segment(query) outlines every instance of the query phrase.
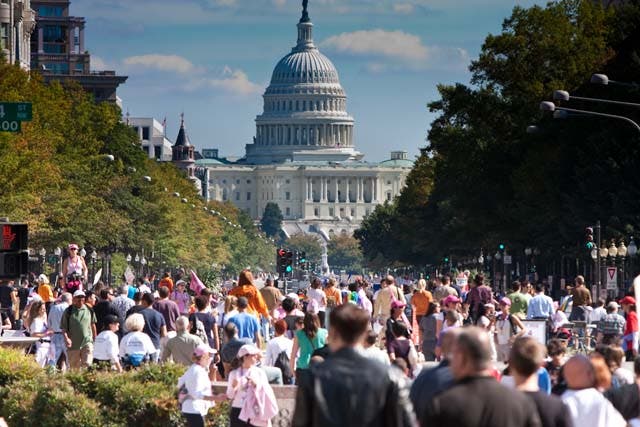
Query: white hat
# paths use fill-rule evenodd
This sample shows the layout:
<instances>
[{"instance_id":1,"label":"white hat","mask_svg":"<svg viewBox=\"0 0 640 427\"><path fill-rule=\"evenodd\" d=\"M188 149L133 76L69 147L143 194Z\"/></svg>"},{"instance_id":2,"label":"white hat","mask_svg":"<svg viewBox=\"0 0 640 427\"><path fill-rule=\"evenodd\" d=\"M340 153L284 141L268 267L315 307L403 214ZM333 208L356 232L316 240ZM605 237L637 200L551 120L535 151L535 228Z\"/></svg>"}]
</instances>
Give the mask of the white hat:
<instances>
[{"instance_id":1,"label":"white hat","mask_svg":"<svg viewBox=\"0 0 640 427\"><path fill-rule=\"evenodd\" d=\"M40 283L49 284L49 278L44 274L40 274L37 281Z\"/></svg>"},{"instance_id":2,"label":"white hat","mask_svg":"<svg viewBox=\"0 0 640 427\"><path fill-rule=\"evenodd\" d=\"M217 353L217 351L206 344L202 343L203 344L199 344L194 350L193 353L196 357L200 357L204 355L206 353L213 354Z\"/></svg>"},{"instance_id":3,"label":"white hat","mask_svg":"<svg viewBox=\"0 0 640 427\"><path fill-rule=\"evenodd\" d=\"M84 297L87 295L81 290L76 290L73 295L74 299L76 297Z\"/></svg>"},{"instance_id":4,"label":"white hat","mask_svg":"<svg viewBox=\"0 0 640 427\"><path fill-rule=\"evenodd\" d=\"M252 344L244 344L239 350L237 356L239 358L241 358L246 355L251 355L260 354L261 352L257 347Z\"/></svg>"}]
</instances>

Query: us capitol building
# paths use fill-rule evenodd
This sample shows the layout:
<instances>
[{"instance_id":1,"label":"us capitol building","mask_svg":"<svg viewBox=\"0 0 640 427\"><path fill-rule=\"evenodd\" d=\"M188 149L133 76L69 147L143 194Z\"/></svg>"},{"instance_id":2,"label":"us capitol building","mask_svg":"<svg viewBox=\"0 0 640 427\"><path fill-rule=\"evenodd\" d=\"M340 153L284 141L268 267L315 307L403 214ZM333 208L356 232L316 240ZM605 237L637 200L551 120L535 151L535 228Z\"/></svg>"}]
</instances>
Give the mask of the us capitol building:
<instances>
[{"instance_id":1,"label":"us capitol building","mask_svg":"<svg viewBox=\"0 0 640 427\"><path fill-rule=\"evenodd\" d=\"M278 203L284 217L283 228L287 236L299 233L318 233L327 241L334 234L350 234L358 228L362 219L373 211L377 205L393 199L402 190L407 175L413 165L405 151L393 151L389 160L378 163L369 163L362 160L364 156L354 146L354 119L347 112L347 97L339 81L338 73L333 63L315 47L312 35L313 26L305 6L298 27L297 45L275 66L270 83L264 94L264 112L256 118L256 134L252 144L247 144L245 157L232 162L218 156L217 150L203 150L204 159L194 160L194 151L182 123L173 151L173 161L201 186L203 196L209 200L230 201L257 220L261 217L268 202Z\"/></svg>"}]
</instances>

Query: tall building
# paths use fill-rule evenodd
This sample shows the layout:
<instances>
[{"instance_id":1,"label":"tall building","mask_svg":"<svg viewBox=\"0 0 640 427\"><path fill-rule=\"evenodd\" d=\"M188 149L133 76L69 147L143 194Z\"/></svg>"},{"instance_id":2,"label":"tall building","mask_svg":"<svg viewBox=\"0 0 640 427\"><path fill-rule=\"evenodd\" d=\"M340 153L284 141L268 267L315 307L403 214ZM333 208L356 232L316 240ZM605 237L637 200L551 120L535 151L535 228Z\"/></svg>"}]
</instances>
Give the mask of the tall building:
<instances>
[{"instance_id":1,"label":"tall building","mask_svg":"<svg viewBox=\"0 0 640 427\"><path fill-rule=\"evenodd\" d=\"M22 69L29 70L30 64L31 35L36 25L35 17L35 13L31 8L30 0L0 0L0 53L9 64L18 64Z\"/></svg>"},{"instance_id":2,"label":"tall building","mask_svg":"<svg viewBox=\"0 0 640 427\"><path fill-rule=\"evenodd\" d=\"M139 118L126 116L126 123L133 128L138 136L142 150L146 153L149 158L161 161L172 161L172 142L166 136L166 131L165 124L159 122L153 118Z\"/></svg>"},{"instance_id":3,"label":"tall building","mask_svg":"<svg viewBox=\"0 0 640 427\"><path fill-rule=\"evenodd\" d=\"M56 81L74 81L80 84L84 90L92 94L97 102L107 101L112 102L119 102L116 92L118 86L126 81L127 77L116 75L115 71L92 71L90 64L90 54L85 48L84 32L85 28L85 19L81 17L74 17L69 14L70 0L31 0L32 6L36 12L36 30L31 39L31 70L39 70L42 74L45 82Z\"/></svg>"},{"instance_id":4,"label":"tall building","mask_svg":"<svg viewBox=\"0 0 640 427\"><path fill-rule=\"evenodd\" d=\"M340 83L338 73L332 62L316 48L312 35L313 25L305 7L297 28L297 42L293 50L278 62L273 72L270 84L264 94L264 112L256 118L256 135L252 144L247 144L245 157L234 162L216 157L212 149L207 149L208 156L195 161L195 174L202 182L203 195L209 200L230 201L257 220L261 217L268 202L278 203L284 217L283 231L289 235L300 233L318 233L327 241L335 234L350 234L358 228L362 219L372 212L378 204L392 200L404 186L406 177L413 165L405 151L393 151L389 160L378 163L363 161L363 154L357 151L354 144L354 120L347 112L347 97ZM399 142L393 141L390 145L397 146Z\"/></svg>"}]
</instances>

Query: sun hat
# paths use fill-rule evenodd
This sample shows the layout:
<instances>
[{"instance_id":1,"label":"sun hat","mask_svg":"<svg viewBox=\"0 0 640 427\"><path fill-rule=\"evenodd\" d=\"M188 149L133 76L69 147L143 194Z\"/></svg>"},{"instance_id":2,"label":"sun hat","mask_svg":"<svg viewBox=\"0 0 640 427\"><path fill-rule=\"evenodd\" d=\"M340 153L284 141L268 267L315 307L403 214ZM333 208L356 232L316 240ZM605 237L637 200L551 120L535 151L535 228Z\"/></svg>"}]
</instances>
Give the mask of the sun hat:
<instances>
[{"instance_id":1,"label":"sun hat","mask_svg":"<svg viewBox=\"0 0 640 427\"><path fill-rule=\"evenodd\" d=\"M202 343L197 346L193 351L193 355L197 357L200 357L207 353L209 354L213 354L217 353L217 351L206 344Z\"/></svg>"},{"instance_id":2,"label":"sun hat","mask_svg":"<svg viewBox=\"0 0 640 427\"><path fill-rule=\"evenodd\" d=\"M74 299L76 297L86 297L86 294L81 290L76 290L73 295Z\"/></svg>"},{"instance_id":3,"label":"sun hat","mask_svg":"<svg viewBox=\"0 0 640 427\"><path fill-rule=\"evenodd\" d=\"M251 355L260 354L261 352L257 347L252 344L245 344L240 348L238 352L237 357L240 358L244 357L246 355Z\"/></svg>"},{"instance_id":4,"label":"sun hat","mask_svg":"<svg viewBox=\"0 0 640 427\"><path fill-rule=\"evenodd\" d=\"M501 305L510 306L512 305L511 300L507 297L503 297L499 302Z\"/></svg>"},{"instance_id":5,"label":"sun hat","mask_svg":"<svg viewBox=\"0 0 640 427\"><path fill-rule=\"evenodd\" d=\"M77 244L73 243L71 243L68 245L68 249L75 249L77 250L79 248Z\"/></svg>"}]
</instances>

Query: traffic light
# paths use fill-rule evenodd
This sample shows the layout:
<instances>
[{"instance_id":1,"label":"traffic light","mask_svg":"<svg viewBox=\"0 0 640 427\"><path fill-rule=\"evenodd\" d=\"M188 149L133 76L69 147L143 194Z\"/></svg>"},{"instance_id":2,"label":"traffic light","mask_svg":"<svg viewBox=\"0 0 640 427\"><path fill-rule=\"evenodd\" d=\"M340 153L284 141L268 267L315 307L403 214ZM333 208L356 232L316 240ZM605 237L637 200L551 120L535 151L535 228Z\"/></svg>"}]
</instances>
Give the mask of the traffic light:
<instances>
[{"instance_id":1,"label":"traffic light","mask_svg":"<svg viewBox=\"0 0 640 427\"><path fill-rule=\"evenodd\" d=\"M21 223L2 223L1 225L0 257L0 278L4 278L13 279L28 273L28 229L27 224Z\"/></svg>"},{"instance_id":2,"label":"traffic light","mask_svg":"<svg viewBox=\"0 0 640 427\"><path fill-rule=\"evenodd\" d=\"M585 231L586 231L586 241L585 245L586 249L590 251L594 249L596 246L594 242L594 238L593 233L594 232L593 227L587 227Z\"/></svg>"},{"instance_id":3,"label":"traffic light","mask_svg":"<svg viewBox=\"0 0 640 427\"><path fill-rule=\"evenodd\" d=\"M498 247L500 251L504 251L505 249L505 245L502 243L501 242L498 246Z\"/></svg>"},{"instance_id":4,"label":"traffic light","mask_svg":"<svg viewBox=\"0 0 640 427\"><path fill-rule=\"evenodd\" d=\"M277 250L277 272L282 275L285 271L285 263L287 251L281 248L280 248L278 249Z\"/></svg>"},{"instance_id":5,"label":"traffic light","mask_svg":"<svg viewBox=\"0 0 640 427\"><path fill-rule=\"evenodd\" d=\"M444 263L447 264L449 263L449 257L444 257L443 260Z\"/></svg>"},{"instance_id":6,"label":"traffic light","mask_svg":"<svg viewBox=\"0 0 640 427\"><path fill-rule=\"evenodd\" d=\"M307 269L307 263L308 261L306 256L306 252L302 251L298 253L298 264L300 269L305 270Z\"/></svg>"},{"instance_id":7,"label":"traffic light","mask_svg":"<svg viewBox=\"0 0 640 427\"><path fill-rule=\"evenodd\" d=\"M286 251L284 262L284 271L286 274L290 274L293 272L294 262L294 252L290 251Z\"/></svg>"}]
</instances>

